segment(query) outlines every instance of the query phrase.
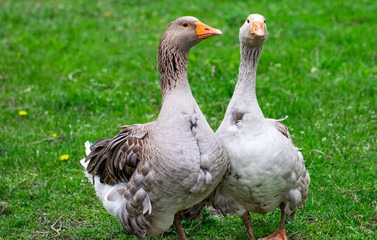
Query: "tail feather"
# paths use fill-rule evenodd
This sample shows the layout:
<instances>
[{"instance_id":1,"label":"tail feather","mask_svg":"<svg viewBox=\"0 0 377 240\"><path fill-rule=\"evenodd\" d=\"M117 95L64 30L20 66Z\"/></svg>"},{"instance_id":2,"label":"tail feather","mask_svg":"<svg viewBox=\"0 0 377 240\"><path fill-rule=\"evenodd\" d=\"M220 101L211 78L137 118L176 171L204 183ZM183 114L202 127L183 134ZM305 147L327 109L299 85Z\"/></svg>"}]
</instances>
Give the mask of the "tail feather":
<instances>
[{"instance_id":1,"label":"tail feather","mask_svg":"<svg viewBox=\"0 0 377 240\"><path fill-rule=\"evenodd\" d=\"M147 230L151 225L148 218L152 212L152 207L151 200L148 193L152 186L153 180L153 176L150 172L150 168L147 164L135 171L128 181L124 182L118 182L115 184L109 184L105 181L100 181L100 176L92 174L97 172L98 168L103 166L102 162L106 163L107 157L106 155L94 156L96 150L92 146L98 147L103 140L101 139L92 144L86 140L85 145L85 150L86 154L97 158L86 161L86 158L80 160L81 165L87 170L84 171L86 176L94 186L97 195L100 199L108 212L119 219L123 227L130 233L134 234L143 240L147 234ZM93 162L98 165L93 166ZM106 142L103 142L104 147ZM92 170L94 166L96 169ZM100 157L102 159L96 159Z\"/></svg>"},{"instance_id":2,"label":"tail feather","mask_svg":"<svg viewBox=\"0 0 377 240\"><path fill-rule=\"evenodd\" d=\"M87 156L90 154L91 150L91 146L92 144L88 141L86 141L85 144L85 151Z\"/></svg>"},{"instance_id":3,"label":"tail feather","mask_svg":"<svg viewBox=\"0 0 377 240\"><path fill-rule=\"evenodd\" d=\"M86 141L84 145L85 145L85 151L87 156L89 155L91 151L90 147L91 145L89 141ZM86 169L87 169L87 167L89 163L90 162L85 162L86 158L84 158L80 160L80 164Z\"/></svg>"}]
</instances>

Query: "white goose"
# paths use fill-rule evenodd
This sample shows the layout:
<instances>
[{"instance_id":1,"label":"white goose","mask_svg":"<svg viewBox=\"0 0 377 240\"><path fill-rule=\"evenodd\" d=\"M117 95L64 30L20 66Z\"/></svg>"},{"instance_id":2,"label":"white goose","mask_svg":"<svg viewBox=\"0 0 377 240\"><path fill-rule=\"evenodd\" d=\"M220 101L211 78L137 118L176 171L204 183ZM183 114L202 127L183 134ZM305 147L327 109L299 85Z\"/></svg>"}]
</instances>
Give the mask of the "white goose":
<instances>
[{"instance_id":1,"label":"white goose","mask_svg":"<svg viewBox=\"0 0 377 240\"><path fill-rule=\"evenodd\" d=\"M229 213L241 216L247 228L250 239L254 239L251 227L251 219L248 211L264 214L272 211L280 205L281 213L281 222L277 231L267 239L286 239L284 224L286 215L293 215L298 208L302 208L306 201L308 194L308 188L310 181L309 175L305 168L303 156L294 145L287 128L277 120L265 118L258 104L255 90L257 65L263 45L267 38L267 29L264 17L258 14L253 14L248 16L239 33L241 56L238 81L223 120L216 134L220 139L229 155L231 163L231 170L218 189L217 195L213 202L214 207L221 210L224 214Z\"/></svg>"},{"instance_id":2,"label":"white goose","mask_svg":"<svg viewBox=\"0 0 377 240\"><path fill-rule=\"evenodd\" d=\"M158 69L161 74L161 86L163 98L162 107L157 120L149 123L123 126L121 131L114 137L95 142L91 147L87 141L86 146L88 157L80 161L86 170L86 175L93 184L97 194L107 211L120 220L124 228L129 232L143 239L148 235L157 235L166 231L174 221L180 239L186 239L180 221L180 211L190 208L204 199L214 190L227 170L229 161L220 141L213 132L192 95L187 77L188 54L191 47L197 44L202 40L215 35L221 34L221 31L207 26L194 17L182 17L170 23L160 42L158 53Z\"/></svg>"}]
</instances>

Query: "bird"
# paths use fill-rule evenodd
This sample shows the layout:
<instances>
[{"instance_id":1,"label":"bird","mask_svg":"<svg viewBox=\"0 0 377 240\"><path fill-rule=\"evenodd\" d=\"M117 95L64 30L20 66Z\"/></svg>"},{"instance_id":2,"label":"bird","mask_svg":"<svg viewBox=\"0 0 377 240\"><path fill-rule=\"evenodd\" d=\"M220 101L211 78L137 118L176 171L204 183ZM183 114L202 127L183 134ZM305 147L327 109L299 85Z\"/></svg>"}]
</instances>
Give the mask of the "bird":
<instances>
[{"instance_id":1,"label":"bird","mask_svg":"<svg viewBox=\"0 0 377 240\"><path fill-rule=\"evenodd\" d=\"M239 31L240 50L241 54L238 80L232 97L227 108L225 115L216 133L222 142L230 158L230 170L216 190L217 192L212 203L214 207L224 214L235 214L241 216L248 232L250 239L255 239L251 227L251 218L249 212L264 214L268 213L279 207L281 211L281 221L277 231L265 239L287 239L285 231L285 217L293 215L298 208L302 209L307 199L310 180L309 174L306 170L303 156L295 146L287 128L280 120L265 118L263 113L258 103L255 89L257 65L265 42L268 36L265 17L258 14L250 14Z\"/></svg>"},{"instance_id":2,"label":"bird","mask_svg":"<svg viewBox=\"0 0 377 240\"><path fill-rule=\"evenodd\" d=\"M113 137L98 140L92 144L85 142L87 157L81 160L86 176L94 186L97 196L102 202L104 207L110 214L119 219L124 228L130 233L135 235L140 239L145 239L146 235L154 236L163 233L174 223L180 240L187 239L181 224L181 211L194 206L207 197L219 183L229 167L229 159L219 140L207 122L193 96L188 82L187 71L189 50L203 40L223 33L219 30L211 27L201 22L195 17L185 16L172 21L168 26L160 41L157 54L158 64L157 68L161 75L160 82L162 94L162 104L160 112L156 120L148 123L120 126L120 132Z\"/></svg>"}]
</instances>

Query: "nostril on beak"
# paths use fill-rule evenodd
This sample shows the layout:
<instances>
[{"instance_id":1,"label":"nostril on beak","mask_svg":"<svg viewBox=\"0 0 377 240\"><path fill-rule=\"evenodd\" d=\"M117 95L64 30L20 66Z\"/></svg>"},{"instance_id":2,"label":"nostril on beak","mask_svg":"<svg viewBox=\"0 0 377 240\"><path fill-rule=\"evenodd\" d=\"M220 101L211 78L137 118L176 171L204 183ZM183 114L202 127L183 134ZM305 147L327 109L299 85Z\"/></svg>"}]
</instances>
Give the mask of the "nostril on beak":
<instances>
[{"instance_id":1,"label":"nostril on beak","mask_svg":"<svg viewBox=\"0 0 377 240\"><path fill-rule=\"evenodd\" d=\"M210 29L209 28L205 28L205 30L209 31Z\"/></svg>"}]
</instances>

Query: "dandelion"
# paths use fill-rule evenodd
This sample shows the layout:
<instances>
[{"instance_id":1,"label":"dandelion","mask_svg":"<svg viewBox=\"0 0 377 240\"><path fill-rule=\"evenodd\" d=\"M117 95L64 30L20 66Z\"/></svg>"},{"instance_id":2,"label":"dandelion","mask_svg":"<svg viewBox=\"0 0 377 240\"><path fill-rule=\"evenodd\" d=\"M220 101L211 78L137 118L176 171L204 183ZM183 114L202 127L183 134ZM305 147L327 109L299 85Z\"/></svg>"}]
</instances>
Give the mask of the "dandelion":
<instances>
[{"instance_id":1,"label":"dandelion","mask_svg":"<svg viewBox=\"0 0 377 240\"><path fill-rule=\"evenodd\" d=\"M17 113L21 116L23 116L27 115L27 112L23 110L22 110Z\"/></svg>"},{"instance_id":2,"label":"dandelion","mask_svg":"<svg viewBox=\"0 0 377 240\"><path fill-rule=\"evenodd\" d=\"M105 13L104 11L104 16L107 17L111 16L110 15L110 12L106 11Z\"/></svg>"},{"instance_id":3,"label":"dandelion","mask_svg":"<svg viewBox=\"0 0 377 240\"><path fill-rule=\"evenodd\" d=\"M57 133L53 133L52 135L53 137L57 137Z\"/></svg>"},{"instance_id":4,"label":"dandelion","mask_svg":"<svg viewBox=\"0 0 377 240\"><path fill-rule=\"evenodd\" d=\"M62 155L60 156L60 160L68 160L69 159L69 155L67 154Z\"/></svg>"},{"instance_id":5,"label":"dandelion","mask_svg":"<svg viewBox=\"0 0 377 240\"><path fill-rule=\"evenodd\" d=\"M19 51L17 54L17 57L21 57L21 53Z\"/></svg>"}]
</instances>

